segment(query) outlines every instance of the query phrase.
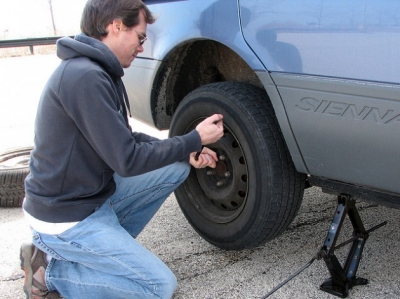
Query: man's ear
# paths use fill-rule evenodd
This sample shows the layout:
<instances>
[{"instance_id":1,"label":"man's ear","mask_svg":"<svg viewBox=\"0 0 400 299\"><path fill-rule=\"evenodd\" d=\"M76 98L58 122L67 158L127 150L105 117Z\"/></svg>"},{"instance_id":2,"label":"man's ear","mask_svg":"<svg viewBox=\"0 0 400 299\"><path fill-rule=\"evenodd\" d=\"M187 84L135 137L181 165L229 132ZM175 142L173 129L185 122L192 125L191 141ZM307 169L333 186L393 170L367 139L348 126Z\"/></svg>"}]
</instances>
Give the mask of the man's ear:
<instances>
[{"instance_id":1,"label":"man's ear","mask_svg":"<svg viewBox=\"0 0 400 299\"><path fill-rule=\"evenodd\" d=\"M123 24L121 20L113 20L113 22L109 25L111 25L111 29L116 35L120 30L121 32L122 28Z\"/></svg>"}]
</instances>

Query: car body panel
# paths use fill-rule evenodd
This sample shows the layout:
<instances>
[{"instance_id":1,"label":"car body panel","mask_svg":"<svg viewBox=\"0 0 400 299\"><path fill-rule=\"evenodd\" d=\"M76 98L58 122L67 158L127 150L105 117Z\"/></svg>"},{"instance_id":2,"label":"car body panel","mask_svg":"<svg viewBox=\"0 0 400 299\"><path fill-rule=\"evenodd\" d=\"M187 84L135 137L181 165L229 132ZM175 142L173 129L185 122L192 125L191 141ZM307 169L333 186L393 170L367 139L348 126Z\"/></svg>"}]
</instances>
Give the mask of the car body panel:
<instances>
[{"instance_id":1,"label":"car body panel","mask_svg":"<svg viewBox=\"0 0 400 299\"><path fill-rule=\"evenodd\" d=\"M259 1L253 0L240 0L241 15L246 16L246 20L242 22L245 39L269 71L281 97L292 130L309 174L392 192L400 193L400 186L397 182L400 174L396 161L400 161L400 153L397 149L400 145L399 131L400 109L400 72L400 60L396 53L400 53L400 19L397 14L400 10L400 2L390 1L330 1L310 0L306 1L288 0L284 1L274 0ZM277 114L278 118L283 114Z\"/></svg>"},{"instance_id":2,"label":"car body panel","mask_svg":"<svg viewBox=\"0 0 400 299\"><path fill-rule=\"evenodd\" d=\"M125 70L124 80L131 104L133 117L143 122L154 126L154 121L151 112L151 94L154 78L160 64L153 61L163 61L167 59L170 52L180 45L195 40L207 39L214 40L226 45L235 51L255 70L265 70L263 65L246 43L241 33L240 23L238 19L238 8L237 1L224 1L212 0L192 1L185 0L181 1L145 1L157 19L155 23L147 26L147 40L144 46L144 52L139 54L133 62L131 67ZM220 14L224 14L224 18L220 18ZM139 105L140 109L133 109ZM230 28L229 32L224 28ZM136 90L142 90L139 94Z\"/></svg>"},{"instance_id":3,"label":"car body panel","mask_svg":"<svg viewBox=\"0 0 400 299\"><path fill-rule=\"evenodd\" d=\"M279 93L285 100L285 107L293 131L310 174L318 176L397 193L400 193L400 186L398 182L400 171L398 164L400 160L400 140L399 136L400 114L400 102L398 98L400 91L400 86L312 76L308 77L304 76L279 74L273 74L274 81L278 86Z\"/></svg>"},{"instance_id":4,"label":"car body panel","mask_svg":"<svg viewBox=\"0 0 400 299\"><path fill-rule=\"evenodd\" d=\"M189 41L199 39L206 39L215 40L229 47L241 56L249 65L253 70L265 70L265 68L247 45L243 37L238 17L239 13L237 1L206 0L198 1L164 1L161 6L158 1L145 1L157 19L155 23L148 26L147 31L148 41L144 46L145 51L139 55L139 58L149 58L159 60L165 59L168 55L176 46ZM157 3L152 5L153 2Z\"/></svg>"},{"instance_id":5,"label":"car body panel","mask_svg":"<svg viewBox=\"0 0 400 299\"><path fill-rule=\"evenodd\" d=\"M161 61L152 59L140 59L136 58L132 67L126 70L123 78L128 96L130 101L131 111L132 117L141 121L149 125L154 126L151 103L150 101L154 78L157 70L161 66Z\"/></svg>"},{"instance_id":6,"label":"car body panel","mask_svg":"<svg viewBox=\"0 0 400 299\"><path fill-rule=\"evenodd\" d=\"M400 83L400 60L397 55L400 51L400 2L389 0L357 0L353 1L343 0L330 1L324 0L267 0L263 1L253 0L240 0L241 15L246 17L246 21L242 21L244 35L247 42L270 72L276 71L363 80Z\"/></svg>"}]
</instances>

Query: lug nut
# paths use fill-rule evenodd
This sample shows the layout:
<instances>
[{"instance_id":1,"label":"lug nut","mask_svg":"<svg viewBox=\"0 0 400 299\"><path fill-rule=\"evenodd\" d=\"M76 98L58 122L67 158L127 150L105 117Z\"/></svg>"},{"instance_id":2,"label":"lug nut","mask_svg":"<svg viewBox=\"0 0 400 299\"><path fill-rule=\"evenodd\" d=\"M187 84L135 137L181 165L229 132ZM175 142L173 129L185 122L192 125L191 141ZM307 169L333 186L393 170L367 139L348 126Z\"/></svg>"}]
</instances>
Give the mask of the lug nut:
<instances>
[{"instance_id":1,"label":"lug nut","mask_svg":"<svg viewBox=\"0 0 400 299\"><path fill-rule=\"evenodd\" d=\"M218 186L216 187L221 187L225 185L226 185L226 181L225 180L222 180L218 181L216 185Z\"/></svg>"},{"instance_id":2,"label":"lug nut","mask_svg":"<svg viewBox=\"0 0 400 299\"><path fill-rule=\"evenodd\" d=\"M226 171L224 174L224 176L227 178L231 176L229 175L231 175L229 171Z\"/></svg>"},{"instance_id":3,"label":"lug nut","mask_svg":"<svg viewBox=\"0 0 400 299\"><path fill-rule=\"evenodd\" d=\"M224 155L220 155L219 158L219 160L224 161L225 160L225 156Z\"/></svg>"},{"instance_id":4,"label":"lug nut","mask_svg":"<svg viewBox=\"0 0 400 299\"><path fill-rule=\"evenodd\" d=\"M207 173L208 176L216 175L216 171L214 170L208 170Z\"/></svg>"}]
</instances>

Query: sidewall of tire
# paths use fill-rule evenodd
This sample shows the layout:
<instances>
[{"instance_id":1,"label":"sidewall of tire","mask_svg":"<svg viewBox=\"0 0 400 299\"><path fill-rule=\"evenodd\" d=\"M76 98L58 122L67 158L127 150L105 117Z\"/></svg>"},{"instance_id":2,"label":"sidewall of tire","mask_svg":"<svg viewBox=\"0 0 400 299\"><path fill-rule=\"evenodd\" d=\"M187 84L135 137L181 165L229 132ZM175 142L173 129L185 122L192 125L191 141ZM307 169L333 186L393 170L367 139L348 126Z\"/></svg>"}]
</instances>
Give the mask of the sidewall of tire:
<instances>
[{"instance_id":1,"label":"sidewall of tire","mask_svg":"<svg viewBox=\"0 0 400 299\"><path fill-rule=\"evenodd\" d=\"M24 185L25 179L29 173L29 167L27 166L25 167L19 167L3 169L0 169L0 207L21 207L23 200L25 196L25 187ZM30 152L32 149L32 147L23 147L10 150L0 154L0 162L4 162L11 158L21 156L30 156Z\"/></svg>"}]
</instances>

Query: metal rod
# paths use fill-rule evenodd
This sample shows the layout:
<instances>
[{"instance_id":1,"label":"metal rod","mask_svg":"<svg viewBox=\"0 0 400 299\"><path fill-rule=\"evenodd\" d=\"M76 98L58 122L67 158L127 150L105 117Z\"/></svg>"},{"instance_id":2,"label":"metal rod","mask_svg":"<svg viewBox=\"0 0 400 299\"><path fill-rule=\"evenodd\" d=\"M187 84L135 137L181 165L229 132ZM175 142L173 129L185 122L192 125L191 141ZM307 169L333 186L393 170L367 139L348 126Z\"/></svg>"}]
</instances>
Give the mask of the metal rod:
<instances>
[{"instance_id":1,"label":"metal rod","mask_svg":"<svg viewBox=\"0 0 400 299\"><path fill-rule=\"evenodd\" d=\"M277 286L269 292L263 297L260 299L264 299L267 298L274 293L283 286L298 275L310 266L316 259L316 257L313 257L308 263L302 267L292 275L282 282Z\"/></svg>"},{"instance_id":2,"label":"metal rod","mask_svg":"<svg viewBox=\"0 0 400 299\"><path fill-rule=\"evenodd\" d=\"M348 240L334 247L334 250L338 249L358 239L362 237L362 234L357 234ZM367 231L368 234L383 226L387 224L387 221L385 221L373 227L368 230Z\"/></svg>"}]
</instances>

